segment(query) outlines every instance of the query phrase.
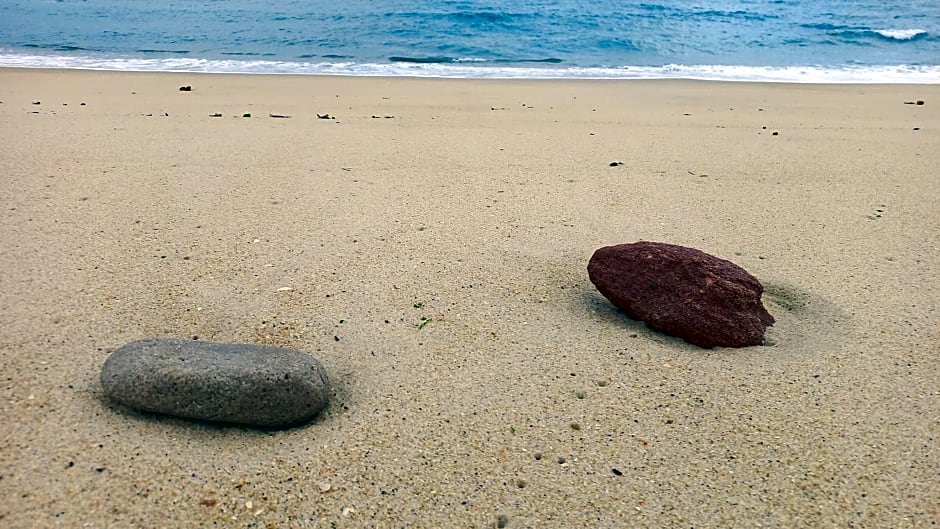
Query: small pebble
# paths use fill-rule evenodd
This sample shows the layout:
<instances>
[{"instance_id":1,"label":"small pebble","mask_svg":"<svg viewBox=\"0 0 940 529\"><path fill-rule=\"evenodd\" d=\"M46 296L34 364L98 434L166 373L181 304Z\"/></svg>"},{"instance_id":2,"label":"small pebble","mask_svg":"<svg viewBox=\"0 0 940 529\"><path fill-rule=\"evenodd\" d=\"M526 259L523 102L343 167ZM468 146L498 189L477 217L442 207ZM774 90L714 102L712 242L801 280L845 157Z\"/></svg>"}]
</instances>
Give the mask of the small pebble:
<instances>
[{"instance_id":1,"label":"small pebble","mask_svg":"<svg viewBox=\"0 0 940 529\"><path fill-rule=\"evenodd\" d=\"M501 529L506 527L508 524L508 516L504 514L499 514L497 517L497 527Z\"/></svg>"}]
</instances>

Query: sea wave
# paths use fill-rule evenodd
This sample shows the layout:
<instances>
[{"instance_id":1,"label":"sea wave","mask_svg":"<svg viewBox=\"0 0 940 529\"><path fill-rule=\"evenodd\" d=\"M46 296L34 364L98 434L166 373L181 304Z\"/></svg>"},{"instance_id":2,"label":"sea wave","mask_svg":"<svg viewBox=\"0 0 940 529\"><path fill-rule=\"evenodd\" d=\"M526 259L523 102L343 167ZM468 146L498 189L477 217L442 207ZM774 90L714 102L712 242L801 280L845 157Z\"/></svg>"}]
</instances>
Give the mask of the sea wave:
<instances>
[{"instance_id":1,"label":"sea wave","mask_svg":"<svg viewBox=\"0 0 940 529\"><path fill-rule=\"evenodd\" d=\"M189 50L182 50L160 49L152 49L147 48L143 49L138 49L134 51L142 54L170 54L183 55L191 53Z\"/></svg>"},{"instance_id":2,"label":"sea wave","mask_svg":"<svg viewBox=\"0 0 940 529\"><path fill-rule=\"evenodd\" d=\"M921 29L877 29L872 32L884 38L902 41L912 40L927 35L928 31Z\"/></svg>"},{"instance_id":3,"label":"sea wave","mask_svg":"<svg viewBox=\"0 0 940 529\"><path fill-rule=\"evenodd\" d=\"M898 42L905 42L917 40L929 36L929 31L917 28L903 29L874 29L867 27L855 27L837 24L825 23L813 23L811 24L801 24L800 27L807 29L812 29L825 31L831 35L861 42L866 40L877 39Z\"/></svg>"},{"instance_id":4,"label":"sea wave","mask_svg":"<svg viewBox=\"0 0 940 529\"><path fill-rule=\"evenodd\" d=\"M804 23L799 25L800 27L808 29L815 29L827 31L838 30L842 30L851 29L850 26L840 25L842 24L822 23Z\"/></svg>"},{"instance_id":5,"label":"sea wave","mask_svg":"<svg viewBox=\"0 0 940 529\"><path fill-rule=\"evenodd\" d=\"M181 57L157 58L106 57L63 55L33 55L0 53L0 67L76 69L126 71L159 71L176 72L369 76L384 77L414 77L504 79L686 79L728 81L835 84L839 83L862 84L940 84L940 66L921 66L913 65L824 67L811 65L782 67L707 65L626 66L613 68L551 67L527 67L493 64L482 66L464 62L400 62L382 63L334 62L302 62L259 60L213 60Z\"/></svg>"},{"instance_id":6,"label":"sea wave","mask_svg":"<svg viewBox=\"0 0 940 529\"><path fill-rule=\"evenodd\" d=\"M546 58L522 59L490 59L475 57L428 56L415 57L403 56L389 56L389 61L396 63L437 64L464 63L562 63L561 59L552 57Z\"/></svg>"}]
</instances>

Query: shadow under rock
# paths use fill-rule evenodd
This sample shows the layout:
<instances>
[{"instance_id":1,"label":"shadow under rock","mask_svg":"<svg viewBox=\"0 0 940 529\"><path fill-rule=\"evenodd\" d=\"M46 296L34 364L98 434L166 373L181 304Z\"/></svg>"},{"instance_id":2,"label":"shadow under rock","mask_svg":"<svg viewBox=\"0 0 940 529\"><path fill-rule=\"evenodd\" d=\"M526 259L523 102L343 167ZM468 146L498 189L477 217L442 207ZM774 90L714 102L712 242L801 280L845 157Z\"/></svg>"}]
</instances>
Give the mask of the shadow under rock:
<instances>
[{"instance_id":1,"label":"shadow under rock","mask_svg":"<svg viewBox=\"0 0 940 529\"><path fill-rule=\"evenodd\" d=\"M851 317L840 308L823 297L804 290L790 283L778 281L766 281L764 285L763 303L776 320L775 324L767 329L764 347L773 347L798 344L820 332L831 334L848 333ZM658 341L674 341L678 345L695 347L683 340L650 328L644 322L632 319L589 285L578 288L571 307L572 314L590 315L601 323L623 327L624 337L634 337L641 336Z\"/></svg>"},{"instance_id":2,"label":"shadow under rock","mask_svg":"<svg viewBox=\"0 0 940 529\"><path fill-rule=\"evenodd\" d=\"M324 423L337 416L347 413L349 408L344 390L334 387L331 396L325 408L309 420L304 422L274 427L268 426L253 426L248 424L194 419L136 409L113 400L108 397L99 387L95 392L95 399L106 413L154 425L161 424L175 428L183 428L207 431L233 432L240 431L246 434L271 435L277 432L296 430Z\"/></svg>"},{"instance_id":3,"label":"shadow under rock","mask_svg":"<svg viewBox=\"0 0 940 529\"><path fill-rule=\"evenodd\" d=\"M624 337L636 338L638 336L646 335L651 338L655 336L660 338L673 339L672 337L650 328L642 321L632 319L598 292L592 289L584 289L579 292L571 312L578 314L590 314L596 319L603 323L620 327L624 333ZM687 343L680 339L676 338L679 342Z\"/></svg>"}]
</instances>

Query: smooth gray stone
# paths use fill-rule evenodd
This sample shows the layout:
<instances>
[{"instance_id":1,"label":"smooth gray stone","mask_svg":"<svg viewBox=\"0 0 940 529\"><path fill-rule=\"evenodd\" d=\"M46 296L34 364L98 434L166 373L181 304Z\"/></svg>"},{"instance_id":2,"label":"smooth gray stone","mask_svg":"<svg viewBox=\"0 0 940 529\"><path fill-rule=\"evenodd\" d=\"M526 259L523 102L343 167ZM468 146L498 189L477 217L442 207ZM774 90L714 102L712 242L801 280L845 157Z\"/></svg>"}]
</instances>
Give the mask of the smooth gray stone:
<instances>
[{"instance_id":1,"label":"smooth gray stone","mask_svg":"<svg viewBox=\"0 0 940 529\"><path fill-rule=\"evenodd\" d=\"M102 367L100 380L106 394L115 401L136 409L187 418L245 424L262 427L284 427L307 422L326 406L329 396L329 382L325 369L319 361L311 356L296 350L247 344L228 344L176 339L146 339L126 344L113 352Z\"/></svg>"}]
</instances>

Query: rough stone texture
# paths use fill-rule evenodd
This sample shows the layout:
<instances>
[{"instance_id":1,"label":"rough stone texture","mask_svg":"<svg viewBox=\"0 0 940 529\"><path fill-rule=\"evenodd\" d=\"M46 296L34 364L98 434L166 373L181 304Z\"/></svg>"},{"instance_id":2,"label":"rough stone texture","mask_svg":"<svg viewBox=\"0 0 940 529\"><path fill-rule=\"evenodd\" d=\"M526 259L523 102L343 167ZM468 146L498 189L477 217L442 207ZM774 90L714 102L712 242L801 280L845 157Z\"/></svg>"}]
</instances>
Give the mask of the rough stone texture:
<instances>
[{"instance_id":1,"label":"rough stone texture","mask_svg":"<svg viewBox=\"0 0 940 529\"><path fill-rule=\"evenodd\" d=\"M194 419L239 423L262 427L286 427L306 422L324 408L329 398L329 381L322 364L311 356L295 350L255 345L227 344L175 339L147 339L129 343L114 351L108 358L102 368L100 380L106 394L115 401L141 410Z\"/></svg>"},{"instance_id":2,"label":"rough stone texture","mask_svg":"<svg viewBox=\"0 0 940 529\"><path fill-rule=\"evenodd\" d=\"M645 322L648 326L705 348L717 346L740 347L763 344L765 329L775 321L761 303L762 286L756 278L735 264L695 249L670 244L642 241L635 243L604 247L595 252L588 265L589 278L602 294L631 318Z\"/></svg>"}]
</instances>

